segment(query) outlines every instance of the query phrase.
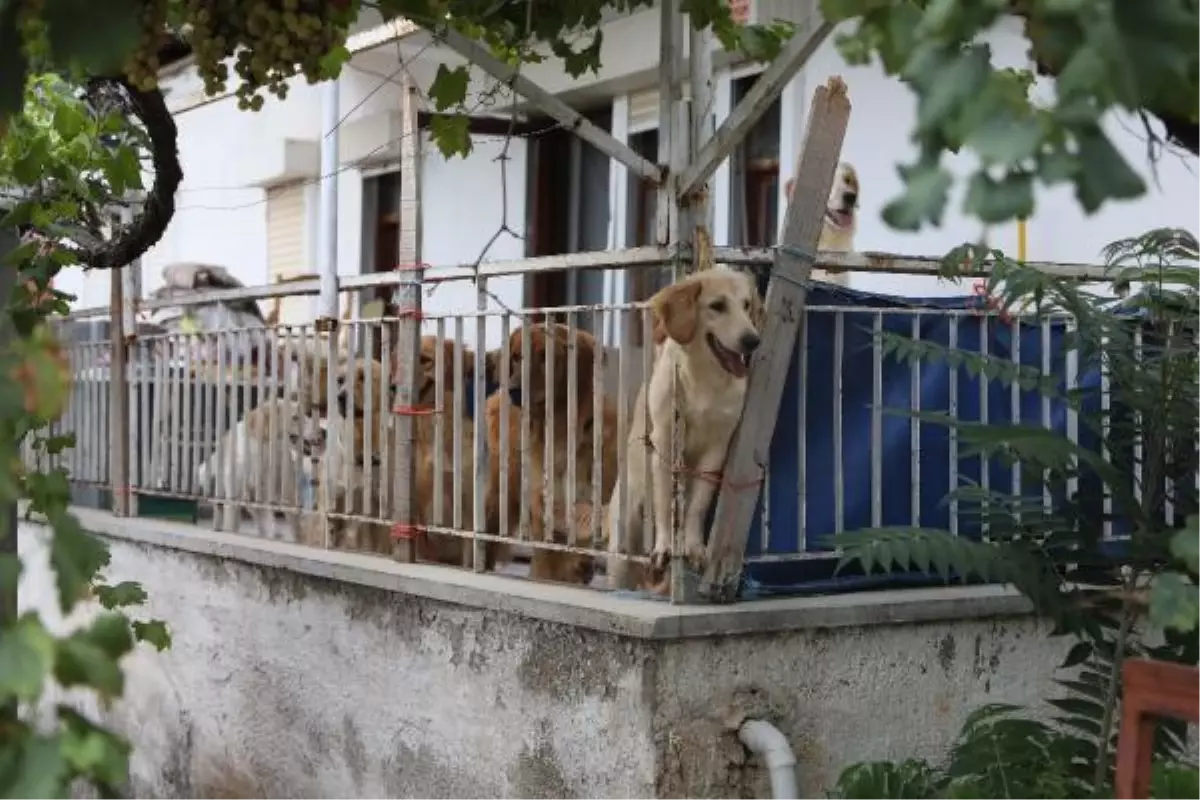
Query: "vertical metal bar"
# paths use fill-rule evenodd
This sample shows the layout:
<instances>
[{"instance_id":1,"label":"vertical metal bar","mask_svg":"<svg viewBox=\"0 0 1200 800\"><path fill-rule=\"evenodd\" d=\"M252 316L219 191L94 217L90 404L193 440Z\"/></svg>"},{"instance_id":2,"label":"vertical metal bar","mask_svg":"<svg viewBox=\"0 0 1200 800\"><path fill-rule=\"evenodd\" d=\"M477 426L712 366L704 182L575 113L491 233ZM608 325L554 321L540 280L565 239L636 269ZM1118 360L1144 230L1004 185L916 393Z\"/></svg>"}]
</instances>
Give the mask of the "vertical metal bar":
<instances>
[{"instance_id":1,"label":"vertical metal bar","mask_svg":"<svg viewBox=\"0 0 1200 800\"><path fill-rule=\"evenodd\" d=\"M1041 371L1044 378L1050 377L1052 373L1051 344L1052 340L1050 319L1044 316L1041 322L1041 351L1042 358ZM1047 430L1053 430L1052 419L1051 399L1048 393L1042 392L1041 408L1042 426ZM1050 488L1050 472L1047 468L1042 474L1043 492L1043 510L1045 515L1049 516L1052 509L1052 498Z\"/></svg>"},{"instance_id":2,"label":"vertical metal bar","mask_svg":"<svg viewBox=\"0 0 1200 800\"><path fill-rule=\"evenodd\" d=\"M1070 342L1065 354L1065 386L1068 393L1074 392L1078 387L1078 355L1077 322L1073 317L1067 324L1067 336ZM1073 405L1073 401L1069 401L1066 406L1066 423L1068 440L1072 443L1077 445L1079 440L1079 417L1078 412ZM1068 479L1066 488L1069 500L1075 501L1078 491L1078 478L1074 474Z\"/></svg>"},{"instance_id":3,"label":"vertical metal bar","mask_svg":"<svg viewBox=\"0 0 1200 800\"><path fill-rule=\"evenodd\" d=\"M226 468L226 460L225 434L229 428L229 416L227 406L228 383L225 367L225 357L227 349L227 341L219 332L213 335L216 342L215 355L217 360L216 369L216 432L215 481L214 530L224 530L224 519L227 514L228 490L225 478ZM235 509L234 517L238 516Z\"/></svg>"},{"instance_id":4,"label":"vertical metal bar","mask_svg":"<svg viewBox=\"0 0 1200 800\"><path fill-rule=\"evenodd\" d=\"M807 519L808 500L807 463L807 446L809 350L811 340L809 326L811 313L805 307L801 312L798 343L800 364L799 369L797 414L798 444L798 552L808 552Z\"/></svg>"},{"instance_id":5,"label":"vertical metal bar","mask_svg":"<svg viewBox=\"0 0 1200 800\"><path fill-rule=\"evenodd\" d=\"M1167 476L1164 479L1164 523L1169 528L1173 528L1175 524L1175 510L1174 506L1175 484L1171 477ZM1174 359L1174 350L1175 326L1173 322L1167 322L1166 343L1164 357L1169 360L1168 363ZM1167 447L1172 448L1176 445L1172 440L1168 440ZM1169 460L1174 466L1174 457Z\"/></svg>"},{"instance_id":6,"label":"vertical metal bar","mask_svg":"<svg viewBox=\"0 0 1200 800\"><path fill-rule=\"evenodd\" d=\"M647 483L647 490L644 495L642 531L644 541L653 542L656 533L653 513L654 492L652 488L651 476L655 475L654 459L662 459L666 464L667 468L665 472L670 475L673 487L678 485L678 476L676 472L676 464L672 459L674 455L674 447L668 452L662 453L654 451L649 435L650 431L649 423L650 419L649 396L651 392L647 391L643 395L644 405L641 412L646 423L646 440L642 450L644 465L643 474ZM644 306L639 311L642 328L643 355L642 380L647 386L652 374L655 351L653 331L653 315L649 306ZM674 409L675 397L674 389L677 381L672 381L672 405ZM676 494L673 488L672 497Z\"/></svg>"},{"instance_id":7,"label":"vertical metal bar","mask_svg":"<svg viewBox=\"0 0 1200 800\"><path fill-rule=\"evenodd\" d=\"M110 484L114 515L127 517L130 513L130 489L128 428L130 419L129 406L129 378L127 366L126 324L124 289L124 273L126 268L111 271L110 326L110 418L109 429L111 444Z\"/></svg>"},{"instance_id":8,"label":"vertical metal bar","mask_svg":"<svg viewBox=\"0 0 1200 800\"><path fill-rule=\"evenodd\" d=\"M910 419L910 423L911 523L914 527L919 527L921 522L921 423L918 416L922 405L922 361L918 358L910 360L910 405L914 414ZM921 342L921 314L913 314L911 335L914 343Z\"/></svg>"},{"instance_id":9,"label":"vertical metal bar","mask_svg":"<svg viewBox=\"0 0 1200 800\"><path fill-rule=\"evenodd\" d=\"M949 431L948 483L950 492L956 492L959 484L958 459L958 431L956 426L951 426ZM956 365L949 365L949 414L953 420L958 420L958 385L960 370ZM957 536L959 531L959 502L955 493L950 501L950 534ZM960 316L953 314L950 318L949 343L950 352L957 351Z\"/></svg>"},{"instance_id":10,"label":"vertical metal bar","mask_svg":"<svg viewBox=\"0 0 1200 800\"><path fill-rule=\"evenodd\" d=\"M675 135L674 124L675 103L680 90L677 72L679 65L678 50L680 45L681 31L680 0L660 0L660 35L658 141L658 164L670 165ZM660 246L667 246L679 238L672 224L676 211L676 201L672 181L662 180L656 193L656 243Z\"/></svg>"},{"instance_id":11,"label":"vertical metal bar","mask_svg":"<svg viewBox=\"0 0 1200 800\"><path fill-rule=\"evenodd\" d=\"M166 388L166 358L167 336L163 335L153 341L153 355L155 379L152 387L153 399L152 471L153 479L153 488L160 490L167 488L165 477L165 459L166 441L168 437L169 423L166 416L169 412Z\"/></svg>"},{"instance_id":12,"label":"vertical metal bar","mask_svg":"<svg viewBox=\"0 0 1200 800\"><path fill-rule=\"evenodd\" d=\"M169 489L173 493L180 491L182 486L182 455L180 443L183 435L181 413L182 378L179 354L182 334L174 334L167 338L169 356L168 375L170 398L170 406L169 410L170 428L167 460Z\"/></svg>"},{"instance_id":13,"label":"vertical metal bar","mask_svg":"<svg viewBox=\"0 0 1200 800\"><path fill-rule=\"evenodd\" d=\"M274 438L275 432L272 428L277 412L276 394L272 390L268 396L267 372L273 370L276 360L272 332L264 326L252 332L255 357L252 361L255 375L255 408L265 408L268 420L259 420L267 434L266 471L260 467L258 475L248 476L247 482L254 480L254 493L259 503L271 505L276 497L275 493L269 492L267 486L270 482L270 476L282 472L274 459L281 440ZM189 386L185 386L185 436L190 436L190 411L194 395ZM291 444L290 438L285 436L282 440L280 451L286 464L291 465L293 460L285 457L290 453ZM283 493L279 492L279 500L283 500ZM270 471L274 465L275 471Z\"/></svg>"},{"instance_id":14,"label":"vertical metal bar","mask_svg":"<svg viewBox=\"0 0 1200 800\"><path fill-rule=\"evenodd\" d=\"M546 315L545 330L546 340L544 361L545 369L544 383L545 399L543 474L543 484L540 488L543 493L543 535L546 539L550 538L553 528L555 501L555 490L558 478L555 472L555 458L554 445L556 440L557 424L555 417L555 390L556 352L559 339L557 324L551 321L550 315Z\"/></svg>"},{"instance_id":15,"label":"vertical metal bar","mask_svg":"<svg viewBox=\"0 0 1200 800\"><path fill-rule=\"evenodd\" d=\"M197 447L196 437L197 433L196 429L202 423L193 420L193 416L199 414L198 410L193 408L197 402L195 362L196 335L189 332L183 336L180 368L184 378L183 435L187 446L180 449L184 464L185 485L181 489L190 495L196 492L196 470L202 449Z\"/></svg>"},{"instance_id":16,"label":"vertical metal bar","mask_svg":"<svg viewBox=\"0 0 1200 800\"><path fill-rule=\"evenodd\" d=\"M374 356L372 323L359 321L351 323L351 331L359 333L363 346L360 351L364 367L363 414L364 423L362 460L363 464L363 486L368 488L361 493L361 507L358 511L364 516L369 517L376 516L376 492L372 489L376 484L374 465L375 457L383 439L383 431L388 409L376 402L379 389L375 382L383 377L376 377L374 366L378 363ZM378 426L374 423L377 418L381 422Z\"/></svg>"},{"instance_id":17,"label":"vertical metal bar","mask_svg":"<svg viewBox=\"0 0 1200 800\"><path fill-rule=\"evenodd\" d=\"M575 311L567 311L566 318L568 342L567 355L567 435L566 484L564 488L564 501L565 518L571 520L576 501L576 461L575 454L579 452L577 431L578 421L578 386L579 378L578 371L577 320ZM574 524L569 524L568 539L570 545L576 546L577 535ZM548 535L553 531L552 526L548 531Z\"/></svg>"},{"instance_id":18,"label":"vertical metal bar","mask_svg":"<svg viewBox=\"0 0 1200 800\"><path fill-rule=\"evenodd\" d=\"M626 549L632 548L629 538L630 534L625 528L624 523L628 506L628 483L627 470L623 468L630 456L628 451L629 417L629 379L630 359L626 357L632 343L629 339L634 326L630 323L631 312L626 309L615 309L613 318L614 330L619 332L622 339L621 346L616 348L618 362L617 367L617 396L618 432L617 443L619 468L617 478L616 507L610 510L613 519L618 521L613 533ZM643 342L643 347L653 347L652 342ZM640 541L645 541L644 535ZM609 549L615 549L615 545Z\"/></svg>"},{"instance_id":19,"label":"vertical metal bar","mask_svg":"<svg viewBox=\"0 0 1200 800\"><path fill-rule=\"evenodd\" d=\"M532 336L531 321L529 315L523 315L521 329L521 346L520 409L521 415L520 426L521 430L520 501L519 538L523 539L530 535L531 517L531 480L530 476L531 464L531 422L529 397L531 397L532 379L531 369L532 351Z\"/></svg>"},{"instance_id":20,"label":"vertical metal bar","mask_svg":"<svg viewBox=\"0 0 1200 800\"><path fill-rule=\"evenodd\" d=\"M276 331L264 329L259 339L258 362L258 407L266 410L267 419L261 422L265 428L268 445L265 460L265 470L260 470L257 480L257 498L259 503L272 504L278 496L281 500L284 494L283 487L288 485L284 470L294 470L295 464L290 456L290 438L286 427L291 425L292 409L288 403L290 413L281 420L277 375L279 367L279 352L274 346ZM271 373L269 393L263 382L266 371ZM298 492L300 487L297 476L296 488Z\"/></svg>"},{"instance_id":21,"label":"vertical metal bar","mask_svg":"<svg viewBox=\"0 0 1200 800\"><path fill-rule=\"evenodd\" d=\"M197 334L198 351L196 368L203 398L202 421L203 427L201 453L209 467L199 494L203 499L209 499L215 494L216 480L216 458L215 445L217 433L216 420L216 396L213 392L213 381L208 361L214 339L206 334ZM157 402L149 402L146 409L152 409L155 419L159 411ZM153 384L148 397L153 398ZM153 475L154 463L152 458L151 474ZM215 517L217 512L215 505L212 509ZM156 435L151 441L158 440Z\"/></svg>"},{"instance_id":22,"label":"vertical metal bar","mask_svg":"<svg viewBox=\"0 0 1200 800\"><path fill-rule=\"evenodd\" d=\"M380 470L378 510L381 517L389 521L395 519L394 508L395 500L393 483L389 478L393 473L391 468L394 457L395 421L393 417L392 396L392 386L402 379L402 372L395 369L394 351L391 332L394 327L390 324L384 324L380 329L381 347L382 380L379 388L380 396L380 412L388 422L381 427L388 431L386 435L381 434L381 440L378 445L380 454ZM441 416L440 411L433 416L439 425ZM434 485L440 486L440 481Z\"/></svg>"},{"instance_id":23,"label":"vertical metal bar","mask_svg":"<svg viewBox=\"0 0 1200 800\"><path fill-rule=\"evenodd\" d=\"M242 329L237 333L239 369L236 374L236 396L240 397L234 419L245 420L251 407L250 396L252 386L251 371L253 367L250 355L249 329ZM252 494L250 490L250 476L241 470L244 453L238 453L234 463L237 470L237 483L241 500L245 502L249 500ZM181 384L180 395L184 394ZM180 448L176 444L176 453Z\"/></svg>"},{"instance_id":24,"label":"vertical metal bar","mask_svg":"<svg viewBox=\"0 0 1200 800\"><path fill-rule=\"evenodd\" d=\"M365 498L366 492L354 491L354 473L359 459L365 455L355 452L355 426L358 415L358 379L359 369L369 371L369 365L359 363L358 353L349 347L345 355L345 375L342 382L347 396L344 410L340 408L342 418L341 423L344 434L342 438L341 455L343 501L344 507L340 510L346 514L356 514L360 511L356 507L358 498ZM339 334L337 330L330 330L327 335L327 374L333 376L336 359L336 338ZM336 379L329 380L328 395L330 403L340 402L335 395ZM364 429L372 426L371 419L362 416Z\"/></svg>"},{"instance_id":25,"label":"vertical metal bar","mask_svg":"<svg viewBox=\"0 0 1200 800\"><path fill-rule=\"evenodd\" d=\"M462 486L463 442L462 419L465 413L464 394L466 390L464 378L464 318L457 315L454 319L455 334L453 362L454 385L453 400L452 429L453 458L452 462L453 474L453 492L452 525L457 532L463 530ZM469 557L464 549L464 559Z\"/></svg>"},{"instance_id":26,"label":"vertical metal bar","mask_svg":"<svg viewBox=\"0 0 1200 800\"><path fill-rule=\"evenodd\" d=\"M1101 377L1101 429L1102 445L1101 452L1102 460L1106 462L1110 460L1111 454L1108 446L1111 430L1111 402L1109 356L1110 339L1106 336L1101 338L1101 357L1100 361ZM1103 539L1108 540L1112 538L1112 489L1105 480L1103 486Z\"/></svg>"},{"instance_id":27,"label":"vertical metal bar","mask_svg":"<svg viewBox=\"0 0 1200 800\"><path fill-rule=\"evenodd\" d=\"M981 371L979 375L980 401L980 422L985 425L989 423L989 411L990 389L989 380L985 371ZM980 352L985 363L989 358L990 344L989 340L990 336L989 315L983 314L980 318ZM979 458L981 475L980 484L985 496L990 487L990 480L991 462L985 454L981 453ZM981 537L987 541L989 527L987 521L990 505L985 498L979 510L981 518Z\"/></svg>"},{"instance_id":28,"label":"vertical metal bar","mask_svg":"<svg viewBox=\"0 0 1200 800\"><path fill-rule=\"evenodd\" d=\"M883 442L882 427L883 382L882 369L882 313L876 312L873 316L872 379L871 444L871 527L880 527L882 523L882 446Z\"/></svg>"},{"instance_id":29,"label":"vertical metal bar","mask_svg":"<svg viewBox=\"0 0 1200 800\"><path fill-rule=\"evenodd\" d=\"M474 364L474 383L472 389L474 393L473 457L474 473L471 477L474 482L472 519L473 545L472 551L473 566L476 572L483 572L487 566L486 550L487 542L479 537L478 533L486 530L485 521L485 493L482 487L486 487L489 470L489 456L486 437L486 357L487 353L486 316L489 295L486 278L478 277L476 298L478 315L476 321Z\"/></svg>"},{"instance_id":30,"label":"vertical metal bar","mask_svg":"<svg viewBox=\"0 0 1200 800\"><path fill-rule=\"evenodd\" d=\"M499 374L499 403L498 488L499 533L503 536L510 536L509 504L510 500L509 494L510 450L510 431L511 399L509 389L511 381L511 361L509 347L511 335L511 319L507 311L501 315ZM483 417L477 409L477 425L482 424Z\"/></svg>"},{"instance_id":31,"label":"vertical metal bar","mask_svg":"<svg viewBox=\"0 0 1200 800\"><path fill-rule=\"evenodd\" d=\"M1021 525L1022 490L1021 463L1017 462L1012 467L1012 496L1016 503L1015 516L1017 525ZM1011 323L1012 361L1018 368L1019 373L1021 362L1021 323L1019 317L1014 316ZM1019 381L1014 381L1011 387L1010 395L1011 411L1011 423L1018 426L1021 422L1021 389Z\"/></svg>"},{"instance_id":32,"label":"vertical metal bar","mask_svg":"<svg viewBox=\"0 0 1200 800\"><path fill-rule=\"evenodd\" d=\"M833 450L835 533L841 533L844 529L844 502L845 498L844 479L843 426L843 371L844 349L844 314L840 309L835 312L835 330L833 360L834 403L833 412Z\"/></svg>"},{"instance_id":33,"label":"vertical metal bar","mask_svg":"<svg viewBox=\"0 0 1200 800\"><path fill-rule=\"evenodd\" d=\"M1145 496L1143 465L1144 461L1144 441L1143 437L1144 421L1141 414L1135 412L1133 419L1133 428L1135 435L1133 446L1134 497L1136 502L1142 503ZM1144 346L1142 329L1139 325L1134 332L1134 353L1135 359L1140 365L1144 359ZM1152 513L1157 509L1149 509Z\"/></svg>"},{"instance_id":34,"label":"vertical metal bar","mask_svg":"<svg viewBox=\"0 0 1200 800\"><path fill-rule=\"evenodd\" d=\"M435 369L435 382L434 386L435 402L438 412L434 416L434 473L436 477L433 483L433 507L432 521L434 525L441 526L446 524L443 511L445 502L444 493L444 486L446 442L445 421L447 416L445 412L446 406L445 400L446 382L444 377L446 373L445 354L446 330L445 319L440 317L436 321L435 335L436 339L436 348L434 357Z\"/></svg>"},{"instance_id":35,"label":"vertical metal bar","mask_svg":"<svg viewBox=\"0 0 1200 800\"><path fill-rule=\"evenodd\" d=\"M604 327L604 314L599 308L593 311L593 329L598 350L593 361L592 385L593 389L592 430L593 437L592 446L593 459L591 495L590 501L593 511L589 533L589 541L594 548L600 537L601 505L606 498L602 498L603 471L605 466L603 456L604 429L606 421L604 416L605 390L603 369L605 358L605 352L603 335Z\"/></svg>"}]
</instances>

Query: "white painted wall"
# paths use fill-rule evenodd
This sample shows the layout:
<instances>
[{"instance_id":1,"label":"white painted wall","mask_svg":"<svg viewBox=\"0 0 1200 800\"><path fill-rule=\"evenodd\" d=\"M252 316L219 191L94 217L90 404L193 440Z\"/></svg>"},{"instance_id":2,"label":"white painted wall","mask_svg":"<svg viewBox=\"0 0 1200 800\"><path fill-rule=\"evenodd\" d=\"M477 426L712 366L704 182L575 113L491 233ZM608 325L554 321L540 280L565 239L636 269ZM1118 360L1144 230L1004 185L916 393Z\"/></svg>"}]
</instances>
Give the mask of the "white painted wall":
<instances>
[{"instance_id":1,"label":"white painted wall","mask_svg":"<svg viewBox=\"0 0 1200 800\"><path fill-rule=\"evenodd\" d=\"M315 226L316 153L320 138L320 107L318 91L300 81L285 102L270 100L259 113L240 112L231 97L179 111L180 152L185 178L177 198L177 213L162 241L143 259L143 285L148 293L161 284L160 268L176 260L220 262L249 285L266 280L264 181L306 175L311 182L309 217ZM786 89L781 100L782 185L789 178L803 139L807 103L813 89L835 73L846 79L854 108L843 156L857 166L864 186L857 244L859 250L935 256L984 233L981 225L961 214L961 182L941 227L911 235L891 230L881 221L880 210L901 188L895 165L913 157L907 138L916 105L908 88L872 67L847 67L830 39ZM1094 262L1103 243L1162 224L1195 228L1199 212L1194 159L1164 158L1147 196L1135 202L1112 204L1091 218L1082 214L1069 187L1039 190L1037 215L1028 225L1029 258L1036 260ZM502 219L497 141L478 139L470 159L447 161L427 146L423 160L423 245L425 262L440 265L473 262ZM380 139L377 163L345 163L339 175L339 274L355 274L362 268L362 169L380 166L390 150L387 125L373 125L400 110L395 52L386 47L356 56L341 78L344 130L359 122ZM613 135L626 139L627 92L653 86L652 61L657 59L657 18L652 11L611 22L606 33L601 73L573 82L557 73L554 61L535 66L528 75L554 91L587 90L613 95ZM849 280L853 288L906 295L955 294L963 289L912 276L856 275ZM507 194L510 227L524 233L526 161L524 142L510 148ZM610 247L624 246L627 178L623 167L614 164L610 184L613 221ZM428 300L431 314L475 309L475 291L465 284L440 286ZM107 276L75 274L63 278L63 289L80 293L79 307L104 305L108 298ZM990 36L999 64L1020 64L1026 47L1015 24L1005 24ZM1149 176L1137 126L1115 118L1109 127L1120 149ZM729 226L729 171L723 166L713 180L717 242L727 238ZM431 49L410 68L419 87L426 87L443 55ZM177 105L197 88L196 77L185 69L165 81ZM717 124L730 113L730 68L719 70L716 88ZM525 251L521 240L505 234L489 249L488 260L520 257ZM521 303L520 280L507 278L488 287L509 306ZM988 230L988 242L1016 255L1015 224ZM605 283L606 300L623 299L623 276L613 274ZM491 83L476 74L470 90L476 96ZM965 160L950 160L960 177L968 171Z\"/></svg>"}]
</instances>

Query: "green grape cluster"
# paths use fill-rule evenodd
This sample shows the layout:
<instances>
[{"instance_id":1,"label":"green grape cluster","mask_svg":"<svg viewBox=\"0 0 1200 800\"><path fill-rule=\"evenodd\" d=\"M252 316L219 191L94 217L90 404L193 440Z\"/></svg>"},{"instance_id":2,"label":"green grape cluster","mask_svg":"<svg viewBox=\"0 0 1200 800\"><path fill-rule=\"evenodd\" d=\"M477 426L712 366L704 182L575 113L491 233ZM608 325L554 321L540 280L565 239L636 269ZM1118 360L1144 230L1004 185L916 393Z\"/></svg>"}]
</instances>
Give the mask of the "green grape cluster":
<instances>
[{"instance_id":1,"label":"green grape cluster","mask_svg":"<svg viewBox=\"0 0 1200 800\"><path fill-rule=\"evenodd\" d=\"M228 59L233 58L232 67L237 79L236 95L241 109L259 110L264 102L263 89L282 99L287 96L289 79L302 73L310 84L324 79L323 60L333 49L344 45L348 29L358 12L358 0L197 0L185 0L183 14L186 23L185 34L196 58L197 68L209 95L225 92L231 77Z\"/></svg>"},{"instance_id":2,"label":"green grape cluster","mask_svg":"<svg viewBox=\"0 0 1200 800\"><path fill-rule=\"evenodd\" d=\"M167 20L168 0L144 0L139 22L141 31L138 45L125 67L126 77L132 85L143 91L149 91L157 87L157 74L160 67L159 48L165 37L167 30Z\"/></svg>"}]
</instances>

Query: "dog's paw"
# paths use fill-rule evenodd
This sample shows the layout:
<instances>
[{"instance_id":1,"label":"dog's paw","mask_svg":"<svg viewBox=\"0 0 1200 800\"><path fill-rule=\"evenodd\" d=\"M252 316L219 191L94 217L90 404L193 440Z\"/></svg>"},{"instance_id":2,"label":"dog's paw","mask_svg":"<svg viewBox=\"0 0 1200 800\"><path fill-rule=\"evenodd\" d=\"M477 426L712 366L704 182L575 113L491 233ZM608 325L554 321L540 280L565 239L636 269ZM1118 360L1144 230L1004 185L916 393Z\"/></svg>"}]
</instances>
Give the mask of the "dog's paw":
<instances>
[{"instance_id":1,"label":"dog's paw","mask_svg":"<svg viewBox=\"0 0 1200 800\"><path fill-rule=\"evenodd\" d=\"M689 566L696 571L702 571L706 565L707 559L707 549L701 541L690 541L685 546L684 556Z\"/></svg>"},{"instance_id":2,"label":"dog's paw","mask_svg":"<svg viewBox=\"0 0 1200 800\"><path fill-rule=\"evenodd\" d=\"M665 571L669 565L672 556L669 544L656 545L651 554L650 559L650 564L652 569L657 572Z\"/></svg>"}]
</instances>

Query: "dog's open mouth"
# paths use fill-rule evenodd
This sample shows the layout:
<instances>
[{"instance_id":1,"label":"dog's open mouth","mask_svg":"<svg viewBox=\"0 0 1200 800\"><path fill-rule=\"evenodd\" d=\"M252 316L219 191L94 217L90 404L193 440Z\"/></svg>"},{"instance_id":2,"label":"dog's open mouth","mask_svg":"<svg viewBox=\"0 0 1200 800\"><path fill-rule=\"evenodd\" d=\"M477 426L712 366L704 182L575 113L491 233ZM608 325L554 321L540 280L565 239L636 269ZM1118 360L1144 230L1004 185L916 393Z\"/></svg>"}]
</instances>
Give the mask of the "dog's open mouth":
<instances>
[{"instance_id":1,"label":"dog's open mouth","mask_svg":"<svg viewBox=\"0 0 1200 800\"><path fill-rule=\"evenodd\" d=\"M708 333L706 337L709 346L720 365L734 377L743 378L748 374L749 356L738 353L723 346L712 333Z\"/></svg>"},{"instance_id":2,"label":"dog's open mouth","mask_svg":"<svg viewBox=\"0 0 1200 800\"><path fill-rule=\"evenodd\" d=\"M831 209L827 208L826 213L826 220L835 227L840 228L849 228L853 221L853 210Z\"/></svg>"}]
</instances>

